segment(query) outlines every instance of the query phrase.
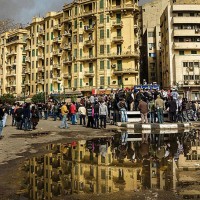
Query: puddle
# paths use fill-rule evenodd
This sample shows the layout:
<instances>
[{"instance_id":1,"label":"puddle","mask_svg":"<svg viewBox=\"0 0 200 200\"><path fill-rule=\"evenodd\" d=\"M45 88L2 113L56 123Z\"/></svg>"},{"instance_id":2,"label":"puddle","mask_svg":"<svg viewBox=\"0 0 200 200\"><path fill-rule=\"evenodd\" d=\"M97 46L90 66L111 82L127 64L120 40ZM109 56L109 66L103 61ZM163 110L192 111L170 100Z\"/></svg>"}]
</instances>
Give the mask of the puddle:
<instances>
[{"instance_id":1,"label":"puddle","mask_svg":"<svg viewBox=\"0 0 200 200\"><path fill-rule=\"evenodd\" d=\"M200 130L187 130L177 133L168 132L156 133L135 133L130 131L115 134L111 137L97 138L89 140L76 140L70 143L60 144L51 144L46 147L49 153L39 157L35 157L26 162L23 169L26 175L23 180L22 189L23 196L29 199L54 199L58 197L62 198L73 194L103 194L117 192L121 191L126 192L135 191L133 192L152 190L173 191L175 194L184 199L200 199ZM152 192L152 199L159 199L158 194Z\"/></svg>"}]
</instances>

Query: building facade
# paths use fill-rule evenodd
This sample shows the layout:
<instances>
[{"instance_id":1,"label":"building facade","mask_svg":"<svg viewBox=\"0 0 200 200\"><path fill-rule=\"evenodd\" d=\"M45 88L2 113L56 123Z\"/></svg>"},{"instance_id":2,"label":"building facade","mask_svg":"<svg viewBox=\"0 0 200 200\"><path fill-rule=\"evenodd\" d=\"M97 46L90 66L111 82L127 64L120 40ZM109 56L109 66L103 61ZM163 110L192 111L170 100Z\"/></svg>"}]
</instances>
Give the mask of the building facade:
<instances>
[{"instance_id":1,"label":"building facade","mask_svg":"<svg viewBox=\"0 0 200 200\"><path fill-rule=\"evenodd\" d=\"M12 94L16 96L21 96L25 92L24 88L25 64L26 66L25 59L26 55L25 48L26 43L25 38L26 40L27 31L22 29L17 29L1 34L0 41L0 55L1 53L0 61L1 85L0 83L1 87L0 93L3 94L8 93Z\"/></svg>"},{"instance_id":2,"label":"building facade","mask_svg":"<svg viewBox=\"0 0 200 200\"><path fill-rule=\"evenodd\" d=\"M177 88L181 94L191 100L199 99L200 81L200 61L199 57L200 51L200 1L192 1L188 4L185 4L185 1L176 1L167 7L161 17L161 43L162 53L161 51L162 59L162 80L164 88Z\"/></svg>"}]
</instances>

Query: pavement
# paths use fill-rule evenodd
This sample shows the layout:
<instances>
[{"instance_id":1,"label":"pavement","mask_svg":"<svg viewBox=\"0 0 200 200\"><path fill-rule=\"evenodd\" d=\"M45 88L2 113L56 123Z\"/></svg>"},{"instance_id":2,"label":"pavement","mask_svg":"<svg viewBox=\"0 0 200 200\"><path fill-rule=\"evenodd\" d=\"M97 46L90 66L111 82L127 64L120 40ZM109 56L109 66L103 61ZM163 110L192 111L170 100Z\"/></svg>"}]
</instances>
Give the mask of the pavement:
<instances>
[{"instance_id":1,"label":"pavement","mask_svg":"<svg viewBox=\"0 0 200 200\"><path fill-rule=\"evenodd\" d=\"M0 165L9 163L8 161L23 157L25 157L25 154L27 151L32 154L37 153L37 148L34 148L34 145L40 146L42 144L52 143L56 141L60 141L64 139L71 139L69 140L78 139L87 139L95 137L103 136L112 135L112 130L118 128L115 126L108 125L106 129L97 129L87 128L80 125L70 125L69 121L69 129L60 129L59 126L62 121L53 121L52 117L47 120L40 120L36 130L28 131L21 130L17 130L15 126L11 126L11 118L12 117L8 116L6 126L3 130L3 137L0 141Z\"/></svg>"}]
</instances>

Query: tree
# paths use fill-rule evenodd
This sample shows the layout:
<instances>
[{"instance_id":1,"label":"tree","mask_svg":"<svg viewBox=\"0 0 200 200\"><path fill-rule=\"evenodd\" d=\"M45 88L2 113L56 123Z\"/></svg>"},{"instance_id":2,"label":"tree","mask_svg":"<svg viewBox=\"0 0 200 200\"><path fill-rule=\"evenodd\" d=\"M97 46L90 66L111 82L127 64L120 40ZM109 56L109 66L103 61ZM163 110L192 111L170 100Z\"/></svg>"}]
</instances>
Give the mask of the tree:
<instances>
[{"instance_id":1,"label":"tree","mask_svg":"<svg viewBox=\"0 0 200 200\"><path fill-rule=\"evenodd\" d=\"M4 104L6 103L11 104L15 104L13 103L17 100L16 99L12 94L3 94L0 98L0 102Z\"/></svg>"},{"instance_id":2,"label":"tree","mask_svg":"<svg viewBox=\"0 0 200 200\"><path fill-rule=\"evenodd\" d=\"M32 102L35 103L45 103L45 93L37 93L39 94L35 94L32 98Z\"/></svg>"}]
</instances>

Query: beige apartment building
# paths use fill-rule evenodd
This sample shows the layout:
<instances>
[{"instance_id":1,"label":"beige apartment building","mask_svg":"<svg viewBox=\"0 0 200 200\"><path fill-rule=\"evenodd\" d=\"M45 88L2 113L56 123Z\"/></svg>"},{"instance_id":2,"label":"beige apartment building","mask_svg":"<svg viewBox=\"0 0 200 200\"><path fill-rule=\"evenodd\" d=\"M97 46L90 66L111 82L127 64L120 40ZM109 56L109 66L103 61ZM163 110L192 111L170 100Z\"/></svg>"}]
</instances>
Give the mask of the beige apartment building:
<instances>
[{"instance_id":1,"label":"beige apartment building","mask_svg":"<svg viewBox=\"0 0 200 200\"><path fill-rule=\"evenodd\" d=\"M0 87L0 94L10 93L17 97L23 97L25 94L24 82L25 56L26 56L25 47L26 42L25 41L27 31L19 28L5 33L1 34L0 39L0 75L1 80Z\"/></svg>"},{"instance_id":2,"label":"beige apartment building","mask_svg":"<svg viewBox=\"0 0 200 200\"><path fill-rule=\"evenodd\" d=\"M117 0L109 1L111 0L102 1L104 0L82 1L78 0L66 5L63 8L63 38L62 42L63 54L63 80L65 88L76 88L81 91L90 91L94 88L108 88L131 87L134 85L139 83L139 68L138 64L139 60L138 29L138 4L137 0L124 0L126 1Z\"/></svg>"},{"instance_id":3,"label":"beige apartment building","mask_svg":"<svg viewBox=\"0 0 200 200\"><path fill-rule=\"evenodd\" d=\"M149 83L151 83L156 82L162 86L161 59L160 52L161 54L161 44L160 23L160 18L164 10L168 4L169 4L170 0L154 0L150 2L143 5L142 4L141 11L141 36L142 40L141 49L141 77L147 81Z\"/></svg>"},{"instance_id":4,"label":"beige apartment building","mask_svg":"<svg viewBox=\"0 0 200 200\"><path fill-rule=\"evenodd\" d=\"M178 88L179 92L184 96L191 100L195 100L200 98L199 94L200 86L200 61L199 57L200 51L200 1L188 1L187 5L185 1L176 1L167 7L161 17L161 30L162 38L161 42L162 46L162 74L163 86L166 88Z\"/></svg>"}]
</instances>

